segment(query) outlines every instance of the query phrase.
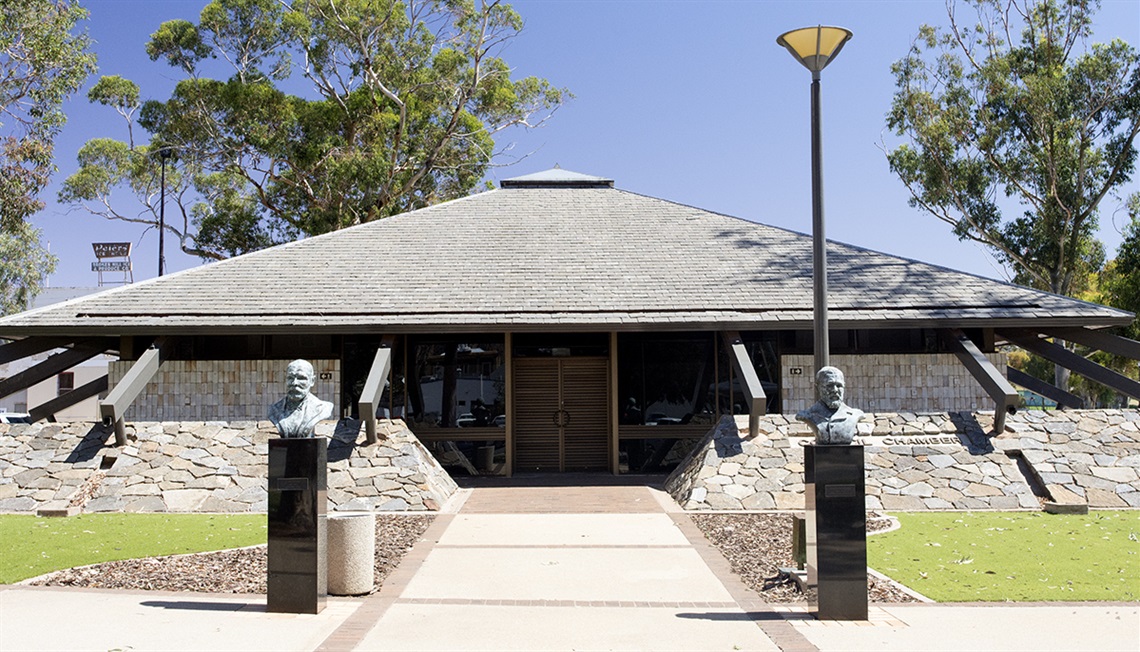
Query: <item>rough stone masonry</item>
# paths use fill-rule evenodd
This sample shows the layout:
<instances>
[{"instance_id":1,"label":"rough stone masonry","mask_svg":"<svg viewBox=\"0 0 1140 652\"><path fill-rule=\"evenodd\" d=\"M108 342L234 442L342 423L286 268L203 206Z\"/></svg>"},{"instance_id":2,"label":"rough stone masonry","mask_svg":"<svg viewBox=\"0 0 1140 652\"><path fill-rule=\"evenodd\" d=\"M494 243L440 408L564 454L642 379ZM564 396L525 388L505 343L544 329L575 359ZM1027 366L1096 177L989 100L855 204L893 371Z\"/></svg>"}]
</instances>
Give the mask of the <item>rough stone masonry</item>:
<instances>
[{"instance_id":1,"label":"rough stone masonry","mask_svg":"<svg viewBox=\"0 0 1140 652\"><path fill-rule=\"evenodd\" d=\"M10 425L0 424L0 512L120 512L264 512L267 508L267 441L278 434L269 421L216 422L135 423L128 426L129 445L119 449L107 443L111 433L101 425L89 423ZM364 446L359 420L319 423L315 435L329 437L328 494L330 510L437 510L458 486L401 421L381 421L378 425L379 444Z\"/></svg>"},{"instance_id":2,"label":"rough stone masonry","mask_svg":"<svg viewBox=\"0 0 1140 652\"><path fill-rule=\"evenodd\" d=\"M1007 418L1006 432L992 439L985 435L992 427L992 413L884 413L863 415L857 443L866 444L866 502L869 509L904 510L1040 509L1041 503L1031 483L1053 500L1099 508L1140 508L1140 412L1133 410L1084 410L1080 411L1024 411ZM685 509L737 510L804 509L803 447L811 438L809 429L788 415L765 415L757 438L749 439L747 417L724 418L666 481L666 489ZM1019 466L1017 457L1023 458L1028 475Z\"/></svg>"},{"instance_id":3,"label":"rough stone masonry","mask_svg":"<svg viewBox=\"0 0 1140 652\"><path fill-rule=\"evenodd\" d=\"M992 413L884 413L864 415L858 440L868 445L866 460L868 508L892 510L969 509L1040 509L1041 502L1030 485L1035 481L1055 500L1101 508L1140 508L1140 413L1136 410L1078 410L1070 411L1024 411L1007 419L1006 432L992 439L985 435L992 426ZM268 421L135 423L128 427L131 444L119 449L108 443L112 434L97 423L0 424L0 512L103 512L263 512L266 508L267 442L276 432ZM761 420L761 433L754 440L747 437L747 417L720 421L667 481L667 490L686 509L746 510L803 509L803 444L811 439L806 426L784 415L768 415ZM434 511L455 492L458 486L400 420L380 422L380 443L364 446L359 420L320 423L316 434L330 438L328 496L331 510Z\"/></svg>"}]
</instances>

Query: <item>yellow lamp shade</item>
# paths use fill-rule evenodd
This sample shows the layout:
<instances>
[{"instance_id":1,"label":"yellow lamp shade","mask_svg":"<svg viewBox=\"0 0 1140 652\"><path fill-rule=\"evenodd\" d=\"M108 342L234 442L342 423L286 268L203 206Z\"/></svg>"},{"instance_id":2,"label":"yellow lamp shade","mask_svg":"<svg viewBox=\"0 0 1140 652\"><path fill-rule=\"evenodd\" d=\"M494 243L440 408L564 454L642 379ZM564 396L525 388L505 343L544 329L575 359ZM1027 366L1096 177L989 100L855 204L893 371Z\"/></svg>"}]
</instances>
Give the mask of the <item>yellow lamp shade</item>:
<instances>
[{"instance_id":1,"label":"yellow lamp shade","mask_svg":"<svg viewBox=\"0 0 1140 652\"><path fill-rule=\"evenodd\" d=\"M777 43L785 48L803 65L815 74L824 69L839 52L853 34L844 27L822 26L803 28L787 32L778 37Z\"/></svg>"}]
</instances>

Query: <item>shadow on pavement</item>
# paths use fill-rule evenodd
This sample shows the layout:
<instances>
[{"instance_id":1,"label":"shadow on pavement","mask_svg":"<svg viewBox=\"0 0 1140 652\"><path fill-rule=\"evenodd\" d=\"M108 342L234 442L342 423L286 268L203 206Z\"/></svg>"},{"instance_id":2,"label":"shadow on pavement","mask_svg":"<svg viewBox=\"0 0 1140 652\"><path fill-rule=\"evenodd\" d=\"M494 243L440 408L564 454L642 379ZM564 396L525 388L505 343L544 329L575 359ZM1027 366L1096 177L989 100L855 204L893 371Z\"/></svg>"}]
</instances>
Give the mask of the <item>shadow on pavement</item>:
<instances>
[{"instance_id":1,"label":"shadow on pavement","mask_svg":"<svg viewBox=\"0 0 1140 652\"><path fill-rule=\"evenodd\" d=\"M265 606L254 603L222 602L210 601L145 601L140 603L143 606L167 609L202 611L265 611Z\"/></svg>"}]
</instances>

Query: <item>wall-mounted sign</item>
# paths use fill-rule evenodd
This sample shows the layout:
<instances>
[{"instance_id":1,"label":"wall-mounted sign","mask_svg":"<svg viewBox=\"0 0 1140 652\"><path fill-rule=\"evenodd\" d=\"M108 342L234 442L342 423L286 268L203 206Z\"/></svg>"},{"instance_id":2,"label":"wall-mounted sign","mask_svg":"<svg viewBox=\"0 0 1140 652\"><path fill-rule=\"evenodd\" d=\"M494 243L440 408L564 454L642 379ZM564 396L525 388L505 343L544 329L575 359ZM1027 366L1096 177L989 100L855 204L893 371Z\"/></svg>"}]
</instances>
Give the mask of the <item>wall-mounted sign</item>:
<instances>
[{"instance_id":1,"label":"wall-mounted sign","mask_svg":"<svg viewBox=\"0 0 1140 652\"><path fill-rule=\"evenodd\" d=\"M963 446L963 442L957 435L948 433L932 435L922 434L895 434L867 436L856 436L853 443L868 446ZM793 435L800 446L806 446L814 440L813 435L798 433Z\"/></svg>"},{"instance_id":2,"label":"wall-mounted sign","mask_svg":"<svg viewBox=\"0 0 1140 652\"><path fill-rule=\"evenodd\" d=\"M98 259L109 258L125 258L130 256L132 243L128 242L123 243L92 243L95 255Z\"/></svg>"}]
</instances>

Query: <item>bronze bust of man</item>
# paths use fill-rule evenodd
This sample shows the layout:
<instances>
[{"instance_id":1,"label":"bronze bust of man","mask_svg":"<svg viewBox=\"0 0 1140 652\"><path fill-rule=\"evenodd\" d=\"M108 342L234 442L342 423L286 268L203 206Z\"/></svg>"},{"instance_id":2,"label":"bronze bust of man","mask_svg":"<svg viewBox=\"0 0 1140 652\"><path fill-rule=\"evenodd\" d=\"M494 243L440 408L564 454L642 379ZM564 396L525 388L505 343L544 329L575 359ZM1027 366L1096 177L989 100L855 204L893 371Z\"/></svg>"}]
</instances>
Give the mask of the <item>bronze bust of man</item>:
<instances>
[{"instance_id":1,"label":"bronze bust of man","mask_svg":"<svg viewBox=\"0 0 1140 652\"><path fill-rule=\"evenodd\" d=\"M848 406L844 403L845 391L845 383L842 371L837 368L829 366L820 369L816 375L816 384L819 400L808 409L797 413L796 418L808 424L816 435L816 443L821 444L851 444L857 431L857 424L864 413L860 410Z\"/></svg>"},{"instance_id":2,"label":"bronze bust of man","mask_svg":"<svg viewBox=\"0 0 1140 652\"><path fill-rule=\"evenodd\" d=\"M321 400L310 392L315 379L312 364L305 360L295 360L288 365L286 372L287 395L269 407L268 418L278 429L282 438L304 438L313 436L313 431L317 423L331 417L333 406L331 402Z\"/></svg>"}]
</instances>

